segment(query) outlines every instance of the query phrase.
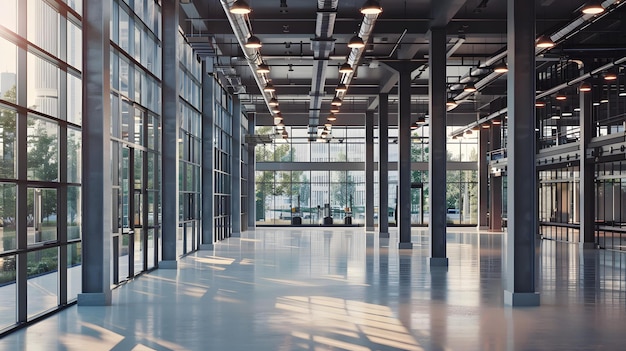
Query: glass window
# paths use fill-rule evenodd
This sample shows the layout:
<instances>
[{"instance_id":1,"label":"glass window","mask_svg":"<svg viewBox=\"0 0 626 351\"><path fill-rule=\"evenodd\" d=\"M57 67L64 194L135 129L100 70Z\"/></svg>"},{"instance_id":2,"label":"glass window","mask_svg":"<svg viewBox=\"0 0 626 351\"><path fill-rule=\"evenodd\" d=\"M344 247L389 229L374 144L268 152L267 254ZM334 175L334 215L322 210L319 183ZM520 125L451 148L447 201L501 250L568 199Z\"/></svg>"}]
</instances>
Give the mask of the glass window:
<instances>
[{"instance_id":1,"label":"glass window","mask_svg":"<svg viewBox=\"0 0 626 351\"><path fill-rule=\"evenodd\" d=\"M2 14L0 18L0 23L7 28L15 32L17 31L17 0L6 0L2 2Z\"/></svg>"},{"instance_id":2,"label":"glass window","mask_svg":"<svg viewBox=\"0 0 626 351\"><path fill-rule=\"evenodd\" d=\"M67 75L68 79L67 84L67 121L73 123L80 125L82 122L82 88L81 79L73 75L68 73Z\"/></svg>"},{"instance_id":3,"label":"glass window","mask_svg":"<svg viewBox=\"0 0 626 351\"><path fill-rule=\"evenodd\" d=\"M129 97L129 88L130 80L133 76L131 75L129 62L124 58L119 58L119 90L120 94Z\"/></svg>"},{"instance_id":4,"label":"glass window","mask_svg":"<svg viewBox=\"0 0 626 351\"><path fill-rule=\"evenodd\" d=\"M30 303L27 304L27 314L29 319L39 314L55 308L58 304L58 250L56 247L36 251L28 252L27 257L27 276L28 280L27 289L27 299ZM42 289L41 286L46 286L46 289Z\"/></svg>"},{"instance_id":5,"label":"glass window","mask_svg":"<svg viewBox=\"0 0 626 351\"><path fill-rule=\"evenodd\" d=\"M119 32L119 43L120 48L127 52L131 51L130 50L129 42L130 32L130 21L128 13L121 7L119 9L119 20L118 24Z\"/></svg>"},{"instance_id":6,"label":"glass window","mask_svg":"<svg viewBox=\"0 0 626 351\"><path fill-rule=\"evenodd\" d=\"M11 102L16 103L17 65L16 66L17 49L14 44L0 37L0 52L3 52L0 56L0 70L3 70L0 74L0 98Z\"/></svg>"},{"instance_id":7,"label":"glass window","mask_svg":"<svg viewBox=\"0 0 626 351\"><path fill-rule=\"evenodd\" d=\"M57 190L45 188L29 188L28 193L27 236L29 245L57 240Z\"/></svg>"},{"instance_id":8,"label":"glass window","mask_svg":"<svg viewBox=\"0 0 626 351\"><path fill-rule=\"evenodd\" d=\"M68 186L67 195L67 224L68 228L67 239L70 240L81 239L81 221L82 217L81 210L82 201L81 194L81 188L77 186Z\"/></svg>"},{"instance_id":9,"label":"glass window","mask_svg":"<svg viewBox=\"0 0 626 351\"><path fill-rule=\"evenodd\" d=\"M67 33L67 63L73 66L78 70L82 70L82 32L80 28L72 22L68 20Z\"/></svg>"},{"instance_id":10,"label":"glass window","mask_svg":"<svg viewBox=\"0 0 626 351\"><path fill-rule=\"evenodd\" d=\"M16 235L16 185L12 184L0 183L0 221L2 225L0 228L0 237L2 240L2 247L0 247L0 252L14 250L17 248Z\"/></svg>"},{"instance_id":11,"label":"glass window","mask_svg":"<svg viewBox=\"0 0 626 351\"><path fill-rule=\"evenodd\" d=\"M16 131L16 111L11 109L1 108L0 106L0 177L5 178L15 178L16 176L17 159L16 154L17 154Z\"/></svg>"},{"instance_id":12,"label":"glass window","mask_svg":"<svg viewBox=\"0 0 626 351\"><path fill-rule=\"evenodd\" d=\"M59 39L59 13L53 8L45 2L41 0L28 0L27 35L28 40L50 53L54 55L58 55Z\"/></svg>"},{"instance_id":13,"label":"glass window","mask_svg":"<svg viewBox=\"0 0 626 351\"><path fill-rule=\"evenodd\" d=\"M67 245L67 295L68 301L70 301L77 298L78 294L81 292L82 272L82 258L81 254L82 248L82 244L79 242Z\"/></svg>"},{"instance_id":14,"label":"glass window","mask_svg":"<svg viewBox=\"0 0 626 351\"><path fill-rule=\"evenodd\" d=\"M27 95L27 104L29 108L54 117L58 117L59 72L58 68L50 63L28 52L27 59L27 84L28 88Z\"/></svg>"},{"instance_id":15,"label":"glass window","mask_svg":"<svg viewBox=\"0 0 626 351\"><path fill-rule=\"evenodd\" d=\"M16 312L17 304L16 297L17 295L16 284L16 256L6 256L2 258L3 263L0 267L0 283L3 287L0 291L0 299L2 300L3 306L2 313L0 313L0 328L8 327L16 323L17 310Z\"/></svg>"},{"instance_id":16,"label":"glass window","mask_svg":"<svg viewBox=\"0 0 626 351\"><path fill-rule=\"evenodd\" d=\"M46 181L58 181L58 125L52 122L46 121L42 119L29 116L28 121L27 152L27 157L28 179Z\"/></svg>"},{"instance_id":17,"label":"glass window","mask_svg":"<svg viewBox=\"0 0 626 351\"><path fill-rule=\"evenodd\" d=\"M81 167L82 163L81 154L81 145L82 147L81 138L81 132L77 130L67 128L67 183L81 183Z\"/></svg>"}]
</instances>

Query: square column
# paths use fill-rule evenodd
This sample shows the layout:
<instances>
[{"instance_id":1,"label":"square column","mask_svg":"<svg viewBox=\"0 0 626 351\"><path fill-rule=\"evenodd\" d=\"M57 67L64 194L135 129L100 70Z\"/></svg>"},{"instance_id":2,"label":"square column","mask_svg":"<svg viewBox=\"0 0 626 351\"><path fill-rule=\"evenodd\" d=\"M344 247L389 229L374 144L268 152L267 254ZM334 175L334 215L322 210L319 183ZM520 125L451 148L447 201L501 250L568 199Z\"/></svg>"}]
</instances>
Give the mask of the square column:
<instances>
[{"instance_id":1,"label":"square column","mask_svg":"<svg viewBox=\"0 0 626 351\"><path fill-rule=\"evenodd\" d=\"M82 201L82 292L78 296L78 306L111 305L110 276L110 263L112 258L111 227L112 200L111 195L111 152L110 129L111 122L110 83L110 41L109 37L110 3L98 0L85 0L83 10L83 106L82 145L82 196L89 201Z\"/></svg>"},{"instance_id":2,"label":"square column","mask_svg":"<svg viewBox=\"0 0 626 351\"><path fill-rule=\"evenodd\" d=\"M231 209L232 237L241 237L241 146L241 131L242 115L240 99L238 95L233 95L233 107L231 157Z\"/></svg>"},{"instance_id":3,"label":"square column","mask_svg":"<svg viewBox=\"0 0 626 351\"><path fill-rule=\"evenodd\" d=\"M379 184L379 213L378 217L379 221L379 225L378 229L380 238L389 238L388 207L388 179L389 175L388 168L388 150L389 146L388 141L388 93L381 93L379 96L378 116L379 146L379 160L378 164Z\"/></svg>"},{"instance_id":4,"label":"square column","mask_svg":"<svg viewBox=\"0 0 626 351\"><path fill-rule=\"evenodd\" d=\"M248 216L248 230L254 230L256 226L256 206L255 183L256 158L255 155L255 143L247 143L248 151L248 173L247 177L248 181L248 210L247 208ZM255 134L255 125L256 113L248 113L248 134Z\"/></svg>"},{"instance_id":5,"label":"square column","mask_svg":"<svg viewBox=\"0 0 626 351\"><path fill-rule=\"evenodd\" d=\"M446 169L447 156L446 145L447 141L446 126L446 100L447 96L446 75L446 28L430 28L429 64L430 69L429 92L430 133L429 142L429 216L430 248L430 266L448 266L448 261L446 254L446 230L447 223L446 182L447 178Z\"/></svg>"},{"instance_id":6,"label":"square column","mask_svg":"<svg viewBox=\"0 0 626 351\"><path fill-rule=\"evenodd\" d=\"M208 64L206 60L212 59L208 57L203 60L202 75L202 149L201 153L202 161L201 188L202 192L201 196L202 200L202 214L201 218L202 228L200 250L207 250L213 248L213 203L214 199L213 176L213 155L214 151L213 144L214 107L213 95L214 79L207 70L213 66Z\"/></svg>"},{"instance_id":7,"label":"square column","mask_svg":"<svg viewBox=\"0 0 626 351\"><path fill-rule=\"evenodd\" d=\"M492 231L502 231L502 176L489 173L489 195L490 199L489 204L489 229ZM497 150L501 148L501 125L494 124L490 129L490 141L489 150L492 151Z\"/></svg>"},{"instance_id":8,"label":"square column","mask_svg":"<svg viewBox=\"0 0 626 351\"><path fill-rule=\"evenodd\" d=\"M365 231L374 231L374 166L374 111L368 110L365 117L365 198Z\"/></svg>"},{"instance_id":9,"label":"square column","mask_svg":"<svg viewBox=\"0 0 626 351\"><path fill-rule=\"evenodd\" d=\"M481 128L479 135L479 146L478 177L478 185L479 189L478 194L478 229L488 229L489 227L487 212L488 214L488 186L489 172L487 155L489 143L489 129L485 128Z\"/></svg>"},{"instance_id":10,"label":"square column","mask_svg":"<svg viewBox=\"0 0 626 351\"><path fill-rule=\"evenodd\" d=\"M595 236L595 163L593 158L587 158L586 153L594 133L592 113L593 109L591 92L580 92L580 133L580 152L582 156L580 159L580 174L579 197L580 225L579 232L580 236L579 240L582 244L584 248L596 248Z\"/></svg>"},{"instance_id":11,"label":"square column","mask_svg":"<svg viewBox=\"0 0 626 351\"><path fill-rule=\"evenodd\" d=\"M505 259L506 274L505 279L504 304L511 306L539 306L540 297L535 288L535 280L536 238L538 234L537 217L537 192L535 115L535 11L535 3L522 0L507 0L507 24L509 68L507 84L508 105L507 186L508 198L507 225Z\"/></svg>"},{"instance_id":12,"label":"square column","mask_svg":"<svg viewBox=\"0 0 626 351\"><path fill-rule=\"evenodd\" d=\"M162 43L162 137L162 208L162 260L159 264L159 268L172 269L177 268L176 240L178 228L179 214L179 145L178 138L180 131L180 117L178 113L179 96L178 92L179 82L178 42L179 12L179 0L163 1L162 8L163 38Z\"/></svg>"}]
</instances>

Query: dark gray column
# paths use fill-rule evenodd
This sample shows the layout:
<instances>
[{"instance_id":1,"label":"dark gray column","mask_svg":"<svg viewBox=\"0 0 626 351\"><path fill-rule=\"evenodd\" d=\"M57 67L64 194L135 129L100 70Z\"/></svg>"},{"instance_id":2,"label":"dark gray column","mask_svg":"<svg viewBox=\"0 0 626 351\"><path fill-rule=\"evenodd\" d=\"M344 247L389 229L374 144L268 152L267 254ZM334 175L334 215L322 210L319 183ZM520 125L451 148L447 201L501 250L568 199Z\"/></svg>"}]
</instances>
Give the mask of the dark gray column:
<instances>
[{"instance_id":1,"label":"dark gray column","mask_svg":"<svg viewBox=\"0 0 626 351\"><path fill-rule=\"evenodd\" d=\"M585 156L594 132L592 116L592 92L580 92L580 152L581 156L580 161L579 209L580 235L580 240L584 248L595 248L595 189L594 185L595 177L595 165L593 157L589 159Z\"/></svg>"},{"instance_id":2,"label":"dark gray column","mask_svg":"<svg viewBox=\"0 0 626 351\"><path fill-rule=\"evenodd\" d=\"M538 306L541 298L535 289L535 242L537 235L537 199L535 118L535 3L522 0L507 0L507 22L509 70L507 84L508 127L507 164L507 182L508 204L507 208L506 269L504 300L505 305L516 306Z\"/></svg>"},{"instance_id":3,"label":"dark gray column","mask_svg":"<svg viewBox=\"0 0 626 351\"><path fill-rule=\"evenodd\" d=\"M202 240L200 247L201 250L213 249L213 200L214 196L213 179L213 128L214 124L213 115L213 105L214 107L213 95L214 79L207 70L211 65L207 64L206 60L212 58L206 58L203 62L202 73L202 153L202 178L201 182L202 194Z\"/></svg>"},{"instance_id":4,"label":"dark gray column","mask_svg":"<svg viewBox=\"0 0 626 351\"><path fill-rule=\"evenodd\" d=\"M421 64L407 60L406 61L386 62L386 65L397 71L399 75L398 90L398 98L399 102L398 115L398 145L399 149L398 166L398 194L397 223L400 249L412 249L411 236L411 220L410 216L411 200L411 155L410 151L411 97L411 73Z\"/></svg>"},{"instance_id":5,"label":"dark gray column","mask_svg":"<svg viewBox=\"0 0 626 351\"><path fill-rule=\"evenodd\" d=\"M180 117L178 113L179 94L178 96L179 69L178 54L179 0L163 1L162 8L163 37L162 44L162 148L162 224L162 260L159 264L159 268L173 269L177 268L176 245L176 240L178 228L179 210L179 165L178 152L179 148L178 137L180 129Z\"/></svg>"},{"instance_id":6,"label":"dark gray column","mask_svg":"<svg viewBox=\"0 0 626 351\"><path fill-rule=\"evenodd\" d=\"M365 231L374 231L374 151L374 110L367 110L365 118L365 197L366 195L365 204Z\"/></svg>"},{"instance_id":7,"label":"dark gray column","mask_svg":"<svg viewBox=\"0 0 626 351\"><path fill-rule=\"evenodd\" d=\"M430 69L429 92L430 133L429 144L429 203L430 209L429 214L430 248L430 266L447 266L446 247L447 206L446 201L446 164L447 160L446 143L447 139L446 130L446 34L445 28L430 28L430 37L429 64Z\"/></svg>"},{"instance_id":8,"label":"dark gray column","mask_svg":"<svg viewBox=\"0 0 626 351\"><path fill-rule=\"evenodd\" d=\"M388 207L388 147L388 93L380 93L379 98L378 115L379 119L378 123L379 139L379 160L378 164L379 186L379 213L378 217L379 221L379 237L384 238L389 238Z\"/></svg>"},{"instance_id":9,"label":"dark gray column","mask_svg":"<svg viewBox=\"0 0 626 351\"><path fill-rule=\"evenodd\" d=\"M241 133L242 113L240 100L238 95L233 95L233 109L232 129L231 166L231 203L232 237L241 237Z\"/></svg>"},{"instance_id":10,"label":"dark gray column","mask_svg":"<svg viewBox=\"0 0 626 351\"><path fill-rule=\"evenodd\" d=\"M82 197L89 200L82 202L82 293L78 295L78 305L111 305L110 274L111 248L111 224L110 220L112 212L111 201L111 158L110 125L111 121L110 98L110 41L109 37L110 3L98 0L85 0L83 10L83 57L83 106L82 145Z\"/></svg>"},{"instance_id":11,"label":"dark gray column","mask_svg":"<svg viewBox=\"0 0 626 351\"><path fill-rule=\"evenodd\" d=\"M479 184L478 205L478 229L488 229L489 227L487 212L488 214L488 185L489 173L487 156L489 144L489 129L485 128L481 128L479 135L479 143L478 180Z\"/></svg>"},{"instance_id":12,"label":"dark gray column","mask_svg":"<svg viewBox=\"0 0 626 351\"><path fill-rule=\"evenodd\" d=\"M248 230L254 230L256 225L256 204L255 181L255 172L256 168L255 157L255 143L248 143L248 173L247 177L248 181ZM248 134L255 134L255 126L256 114L252 113L248 113Z\"/></svg>"},{"instance_id":13,"label":"dark gray column","mask_svg":"<svg viewBox=\"0 0 626 351\"><path fill-rule=\"evenodd\" d=\"M490 198L489 205L489 229L493 231L502 231L502 178L500 175L496 175L489 173L489 194ZM501 148L501 125L493 124L490 130L490 141L489 150L492 151L497 150Z\"/></svg>"}]
</instances>

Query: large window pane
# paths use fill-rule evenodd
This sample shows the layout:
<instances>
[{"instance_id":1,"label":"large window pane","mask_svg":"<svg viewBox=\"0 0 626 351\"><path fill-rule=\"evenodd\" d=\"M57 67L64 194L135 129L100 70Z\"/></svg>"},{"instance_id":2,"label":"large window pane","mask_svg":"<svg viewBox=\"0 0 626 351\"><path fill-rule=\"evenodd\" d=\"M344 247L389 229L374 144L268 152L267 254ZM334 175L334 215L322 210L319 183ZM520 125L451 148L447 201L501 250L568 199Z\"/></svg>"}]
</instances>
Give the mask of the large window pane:
<instances>
[{"instance_id":1,"label":"large window pane","mask_svg":"<svg viewBox=\"0 0 626 351\"><path fill-rule=\"evenodd\" d=\"M0 15L0 23L4 26L13 31L17 31L17 0L3 0L2 3L2 12Z\"/></svg>"},{"instance_id":2,"label":"large window pane","mask_svg":"<svg viewBox=\"0 0 626 351\"><path fill-rule=\"evenodd\" d=\"M82 70L82 32L80 28L70 21L68 21L67 30L67 62L79 70Z\"/></svg>"},{"instance_id":3,"label":"large window pane","mask_svg":"<svg viewBox=\"0 0 626 351\"><path fill-rule=\"evenodd\" d=\"M27 56L27 83L28 87L27 94L27 104L29 108L54 117L58 117L59 70L59 69L50 63L30 53Z\"/></svg>"},{"instance_id":4,"label":"large window pane","mask_svg":"<svg viewBox=\"0 0 626 351\"><path fill-rule=\"evenodd\" d=\"M81 166L82 162L81 157L81 132L76 130L68 129L67 132L67 181L70 183L81 183Z\"/></svg>"},{"instance_id":5,"label":"large window pane","mask_svg":"<svg viewBox=\"0 0 626 351\"><path fill-rule=\"evenodd\" d=\"M27 314L29 319L37 315L52 309L58 305L58 247L40 250L27 253L27 275L28 279L27 290Z\"/></svg>"},{"instance_id":6,"label":"large window pane","mask_svg":"<svg viewBox=\"0 0 626 351\"><path fill-rule=\"evenodd\" d=\"M79 241L78 243L74 243L67 246L67 270L68 268L67 277L67 295L68 301L76 299L78 295L81 291L82 273L82 258L81 253L82 249L82 245Z\"/></svg>"},{"instance_id":7,"label":"large window pane","mask_svg":"<svg viewBox=\"0 0 626 351\"><path fill-rule=\"evenodd\" d=\"M15 103L17 101L16 97L17 71L16 60L17 50L14 44L0 37L0 52L2 53L0 56L0 68L2 72L0 74L0 98Z\"/></svg>"},{"instance_id":8,"label":"large window pane","mask_svg":"<svg viewBox=\"0 0 626 351\"><path fill-rule=\"evenodd\" d=\"M9 251L17 248L16 235L16 185L12 184L0 183L0 237L2 241L2 247L0 247L0 251Z\"/></svg>"},{"instance_id":9,"label":"large window pane","mask_svg":"<svg viewBox=\"0 0 626 351\"><path fill-rule=\"evenodd\" d=\"M81 188L76 186L68 186L67 193L67 239L69 240L80 239L81 235L81 222L82 218L81 207L82 203L81 192Z\"/></svg>"},{"instance_id":10,"label":"large window pane","mask_svg":"<svg viewBox=\"0 0 626 351\"><path fill-rule=\"evenodd\" d=\"M73 123L80 125L82 122L82 88L81 79L70 74L67 74L68 79L67 82L67 121Z\"/></svg>"},{"instance_id":11,"label":"large window pane","mask_svg":"<svg viewBox=\"0 0 626 351\"><path fill-rule=\"evenodd\" d=\"M16 321L16 317L17 313L16 308L17 304L16 297L17 292L16 289L16 256L7 256L0 259L0 329L13 325Z\"/></svg>"},{"instance_id":12,"label":"large window pane","mask_svg":"<svg viewBox=\"0 0 626 351\"><path fill-rule=\"evenodd\" d=\"M50 181L58 181L58 125L51 122L29 116L28 121L27 156L28 178L33 180Z\"/></svg>"},{"instance_id":13,"label":"large window pane","mask_svg":"<svg viewBox=\"0 0 626 351\"><path fill-rule=\"evenodd\" d=\"M5 178L16 178L16 172L17 160L16 155L17 150L16 137L16 111L0 107L0 177Z\"/></svg>"},{"instance_id":14,"label":"large window pane","mask_svg":"<svg viewBox=\"0 0 626 351\"><path fill-rule=\"evenodd\" d=\"M41 0L29 0L27 8L28 10L27 27L28 37L29 40L43 49L54 55L58 55L59 39L59 16L58 12L45 2Z\"/></svg>"},{"instance_id":15,"label":"large window pane","mask_svg":"<svg viewBox=\"0 0 626 351\"><path fill-rule=\"evenodd\" d=\"M57 189L33 188L29 188L27 201L28 205L27 224L27 240L29 245L44 242L53 241L57 239Z\"/></svg>"}]
</instances>

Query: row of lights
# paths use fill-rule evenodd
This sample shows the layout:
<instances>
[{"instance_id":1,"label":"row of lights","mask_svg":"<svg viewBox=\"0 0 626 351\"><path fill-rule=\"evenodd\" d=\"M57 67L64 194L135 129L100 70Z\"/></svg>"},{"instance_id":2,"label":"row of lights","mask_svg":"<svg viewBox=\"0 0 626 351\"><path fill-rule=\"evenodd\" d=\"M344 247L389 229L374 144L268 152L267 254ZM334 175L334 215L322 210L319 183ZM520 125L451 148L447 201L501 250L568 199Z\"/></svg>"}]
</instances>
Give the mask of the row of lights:
<instances>
[{"instance_id":1,"label":"row of lights","mask_svg":"<svg viewBox=\"0 0 626 351\"><path fill-rule=\"evenodd\" d=\"M581 10L582 13L586 15L596 15L605 12L605 9L602 5L602 0L591 0L586 3ZM556 45L554 41L548 36L542 34L537 40L535 45L539 48L551 48ZM493 72L502 74L508 72L508 68L504 60L502 62L493 67ZM464 87L464 92L472 93L477 91L474 82L468 82ZM452 98L447 99L447 106L452 107L456 107L457 105L456 101ZM616 80L616 75L615 78L611 78ZM610 80L606 78L606 76L605 79Z\"/></svg>"},{"instance_id":2,"label":"row of lights","mask_svg":"<svg viewBox=\"0 0 626 351\"><path fill-rule=\"evenodd\" d=\"M316 140L320 142L325 142L330 135L332 128L332 122L335 122L337 118L335 114L339 113L339 109L342 104L342 99L348 88L346 84L342 82L340 78L340 82L335 89L335 95L331 102L330 114L326 118L327 122L321 132L320 137ZM374 0L367 0L360 9L361 14L365 15L379 15L383 10L378 1ZM349 41L347 45L349 49L361 49L366 46L362 38L355 34ZM352 66L346 62L339 66L339 74L344 75L352 74L354 70Z\"/></svg>"}]
</instances>

